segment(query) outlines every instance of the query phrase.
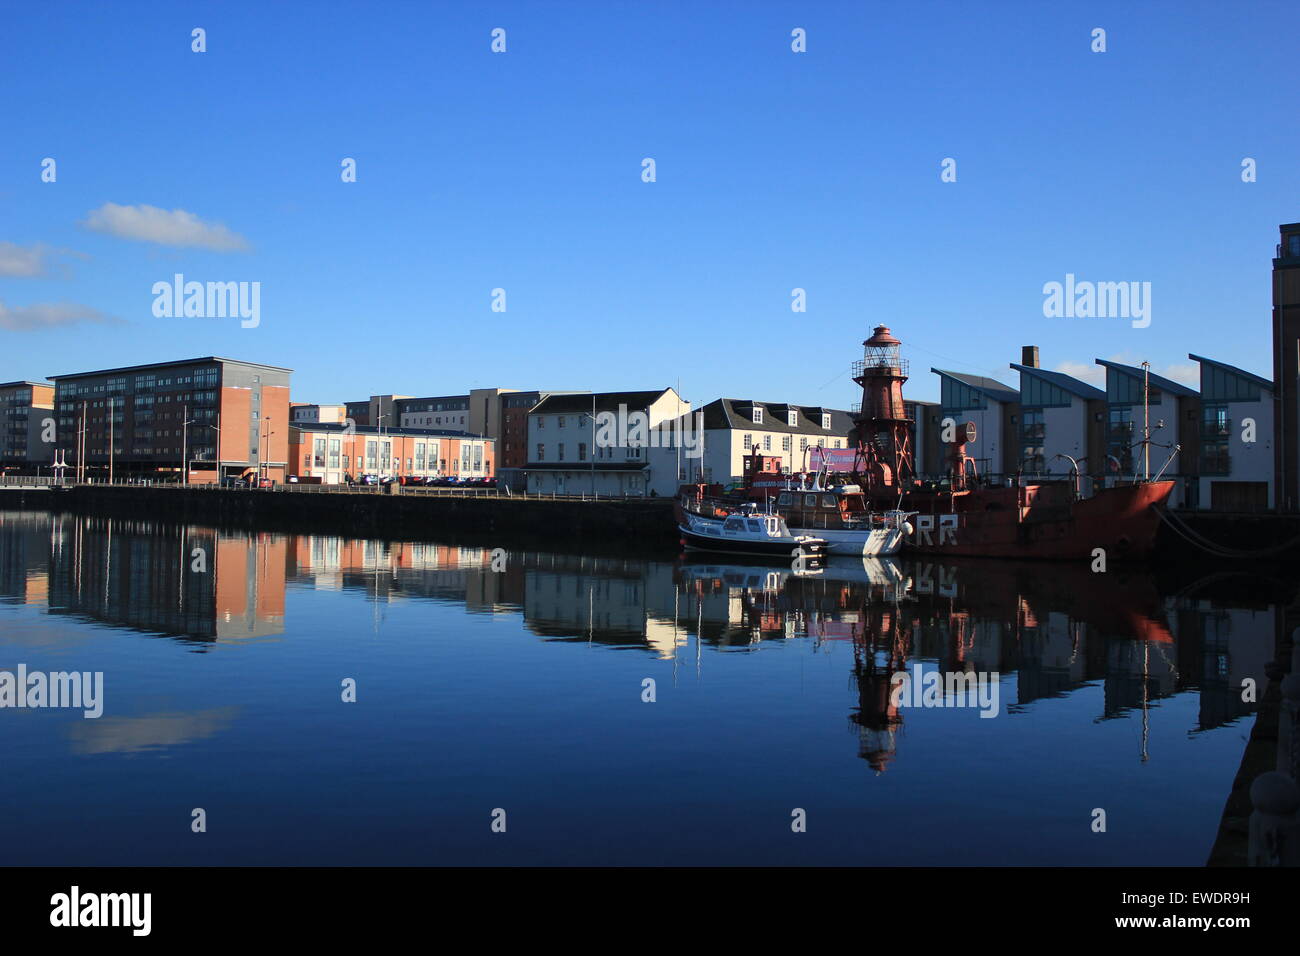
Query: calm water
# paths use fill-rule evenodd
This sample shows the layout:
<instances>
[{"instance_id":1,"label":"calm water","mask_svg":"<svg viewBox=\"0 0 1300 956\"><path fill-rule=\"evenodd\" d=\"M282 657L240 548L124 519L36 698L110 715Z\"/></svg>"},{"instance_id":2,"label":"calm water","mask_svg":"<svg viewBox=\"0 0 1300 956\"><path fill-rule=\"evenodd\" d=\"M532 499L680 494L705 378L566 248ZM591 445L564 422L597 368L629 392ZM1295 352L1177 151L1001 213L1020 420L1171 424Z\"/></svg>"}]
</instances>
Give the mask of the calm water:
<instances>
[{"instance_id":1,"label":"calm water","mask_svg":"<svg viewBox=\"0 0 1300 956\"><path fill-rule=\"evenodd\" d=\"M780 567L584 557L510 550L494 559L489 549L0 512L0 670L104 672L104 716L91 720L70 709L0 709L0 862L7 864L1203 864L1254 718L1238 689L1272 657L1277 614L1269 582L1226 575L1164 583L1149 575L1003 563L851 562L805 577ZM891 707L890 674L918 666L924 671L988 673L998 687L999 713L986 720L975 707ZM192 809L207 811L207 833L191 833ZM1107 811L1107 833L1091 832L1093 808ZM490 831L494 808L506 810L506 833ZM806 811L806 833L791 832L793 809ZM356 703L342 702L344 679L356 680ZM642 701L645 679L655 681L655 702Z\"/></svg>"}]
</instances>

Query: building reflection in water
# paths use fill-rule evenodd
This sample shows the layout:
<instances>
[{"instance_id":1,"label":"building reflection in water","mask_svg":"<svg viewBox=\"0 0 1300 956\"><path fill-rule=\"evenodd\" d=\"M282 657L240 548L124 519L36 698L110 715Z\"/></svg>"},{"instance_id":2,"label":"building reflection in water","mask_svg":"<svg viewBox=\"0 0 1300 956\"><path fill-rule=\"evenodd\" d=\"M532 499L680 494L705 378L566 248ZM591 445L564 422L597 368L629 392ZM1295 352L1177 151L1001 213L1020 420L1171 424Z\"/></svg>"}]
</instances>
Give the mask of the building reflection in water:
<instances>
[{"instance_id":1,"label":"building reflection in water","mask_svg":"<svg viewBox=\"0 0 1300 956\"><path fill-rule=\"evenodd\" d=\"M52 612L189 641L199 650L221 643L271 638L284 633L286 587L363 592L374 605L376 628L393 602L434 601L462 605L470 613L514 615L543 640L636 648L705 680L705 648L724 662L727 653L752 651L766 642L804 642L813 654L849 648L856 701L845 701L861 758L881 773L895 760L906 713L891 703L891 677L920 661L942 673L978 672L1002 674L1003 713L1024 714L1089 685L1104 688L1098 722L1139 715L1145 728L1162 699L1196 692L1200 713L1192 735L1223 726L1253 713L1256 704L1242 700L1242 681L1249 677L1260 685L1295 597L1293 584L1224 573L1169 579L1131 568L1097 575L1082 567L983 561L944 563L920 559L836 560L819 573L693 557L674 561L497 551L485 547L239 531L37 513L0 512L0 600L46 606Z\"/></svg>"}]
</instances>

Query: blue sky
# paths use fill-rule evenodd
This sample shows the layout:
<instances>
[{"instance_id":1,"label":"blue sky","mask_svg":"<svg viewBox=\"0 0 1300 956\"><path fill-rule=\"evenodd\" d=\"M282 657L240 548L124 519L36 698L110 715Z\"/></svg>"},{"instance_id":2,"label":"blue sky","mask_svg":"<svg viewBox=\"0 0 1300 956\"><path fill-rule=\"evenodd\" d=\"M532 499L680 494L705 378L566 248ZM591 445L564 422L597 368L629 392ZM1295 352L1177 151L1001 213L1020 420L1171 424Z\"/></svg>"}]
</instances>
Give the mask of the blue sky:
<instances>
[{"instance_id":1,"label":"blue sky","mask_svg":"<svg viewBox=\"0 0 1300 956\"><path fill-rule=\"evenodd\" d=\"M858 397L846 371L875 324L892 326L913 363L910 397L937 398L933 365L1015 381L1021 345L1039 344L1044 367L1072 369L1112 356L1180 376L1192 351L1270 375L1270 267L1279 223L1300 220L1300 147L1293 61L1300 11L1295 3L589 3L54 3L10 8L0 40L6 94L0 112L0 381L213 353L294 368L294 400L337 402L379 393L454 394L475 387L638 389L675 385L697 405L722 395L844 407ZM1124 318L1044 318L1042 285L1070 273L1087 280L1151 282L1151 326L1137 330ZM189 280L261 282L261 324L243 329L236 318L155 318L152 287L180 272ZM357 159L357 183L340 181L342 158ZM192 28L207 30L207 53L191 52ZM507 53L491 53L491 30L506 29ZM793 28L807 30L807 53L790 51ZM940 162L956 159L957 182L940 182ZM1241 182L1244 157L1258 162L1258 182ZM57 160L57 182L41 182L43 158ZM793 288L806 289L807 312L790 311ZM506 289L507 312L491 312L492 289ZM1106 29L1106 53L1091 52L1093 28ZM657 182L642 182L642 158L655 159ZM211 248L218 224L237 249Z\"/></svg>"}]
</instances>

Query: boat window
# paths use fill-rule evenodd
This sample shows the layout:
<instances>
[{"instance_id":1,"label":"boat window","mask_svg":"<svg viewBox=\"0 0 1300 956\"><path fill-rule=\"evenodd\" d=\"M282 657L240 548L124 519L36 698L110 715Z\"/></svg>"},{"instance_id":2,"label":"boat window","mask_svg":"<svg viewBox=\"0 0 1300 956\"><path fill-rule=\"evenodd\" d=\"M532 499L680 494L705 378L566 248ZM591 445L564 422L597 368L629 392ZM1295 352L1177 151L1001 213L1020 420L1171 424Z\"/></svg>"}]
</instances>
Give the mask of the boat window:
<instances>
[{"instance_id":1,"label":"boat window","mask_svg":"<svg viewBox=\"0 0 1300 956\"><path fill-rule=\"evenodd\" d=\"M752 532L762 533L763 529L762 524L759 520L751 519L748 522L748 530Z\"/></svg>"},{"instance_id":2,"label":"boat window","mask_svg":"<svg viewBox=\"0 0 1300 956\"><path fill-rule=\"evenodd\" d=\"M724 531L744 531L744 523L743 519L736 517L730 517L724 522Z\"/></svg>"},{"instance_id":3,"label":"boat window","mask_svg":"<svg viewBox=\"0 0 1300 956\"><path fill-rule=\"evenodd\" d=\"M769 536L774 536L778 534L776 519L770 518L766 520L767 532Z\"/></svg>"},{"instance_id":4,"label":"boat window","mask_svg":"<svg viewBox=\"0 0 1300 956\"><path fill-rule=\"evenodd\" d=\"M804 505L808 508L815 508L817 501L817 495L804 495Z\"/></svg>"},{"instance_id":5,"label":"boat window","mask_svg":"<svg viewBox=\"0 0 1300 956\"><path fill-rule=\"evenodd\" d=\"M836 508L837 506L835 496L831 495L822 495L822 506L828 508Z\"/></svg>"},{"instance_id":6,"label":"boat window","mask_svg":"<svg viewBox=\"0 0 1300 956\"><path fill-rule=\"evenodd\" d=\"M789 492L780 494L778 501L778 505L790 506L793 502L793 496Z\"/></svg>"}]
</instances>

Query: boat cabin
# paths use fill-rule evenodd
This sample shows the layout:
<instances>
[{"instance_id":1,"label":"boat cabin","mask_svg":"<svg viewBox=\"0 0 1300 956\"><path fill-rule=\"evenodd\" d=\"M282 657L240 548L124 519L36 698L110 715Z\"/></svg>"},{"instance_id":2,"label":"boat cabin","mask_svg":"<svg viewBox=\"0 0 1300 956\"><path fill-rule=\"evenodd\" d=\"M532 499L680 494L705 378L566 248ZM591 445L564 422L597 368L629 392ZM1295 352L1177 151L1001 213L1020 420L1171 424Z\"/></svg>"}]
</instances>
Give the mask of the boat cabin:
<instances>
[{"instance_id":1,"label":"boat cabin","mask_svg":"<svg viewBox=\"0 0 1300 956\"><path fill-rule=\"evenodd\" d=\"M785 522L781 517L774 515L752 514L742 514L729 515L723 522L721 532L723 536L735 537L761 535L773 538L787 538L792 537Z\"/></svg>"},{"instance_id":2,"label":"boat cabin","mask_svg":"<svg viewBox=\"0 0 1300 956\"><path fill-rule=\"evenodd\" d=\"M799 490L793 489L781 492L777 498L776 509L792 525L799 528L831 529L859 527L870 518L867 499L853 486L834 490Z\"/></svg>"}]
</instances>

